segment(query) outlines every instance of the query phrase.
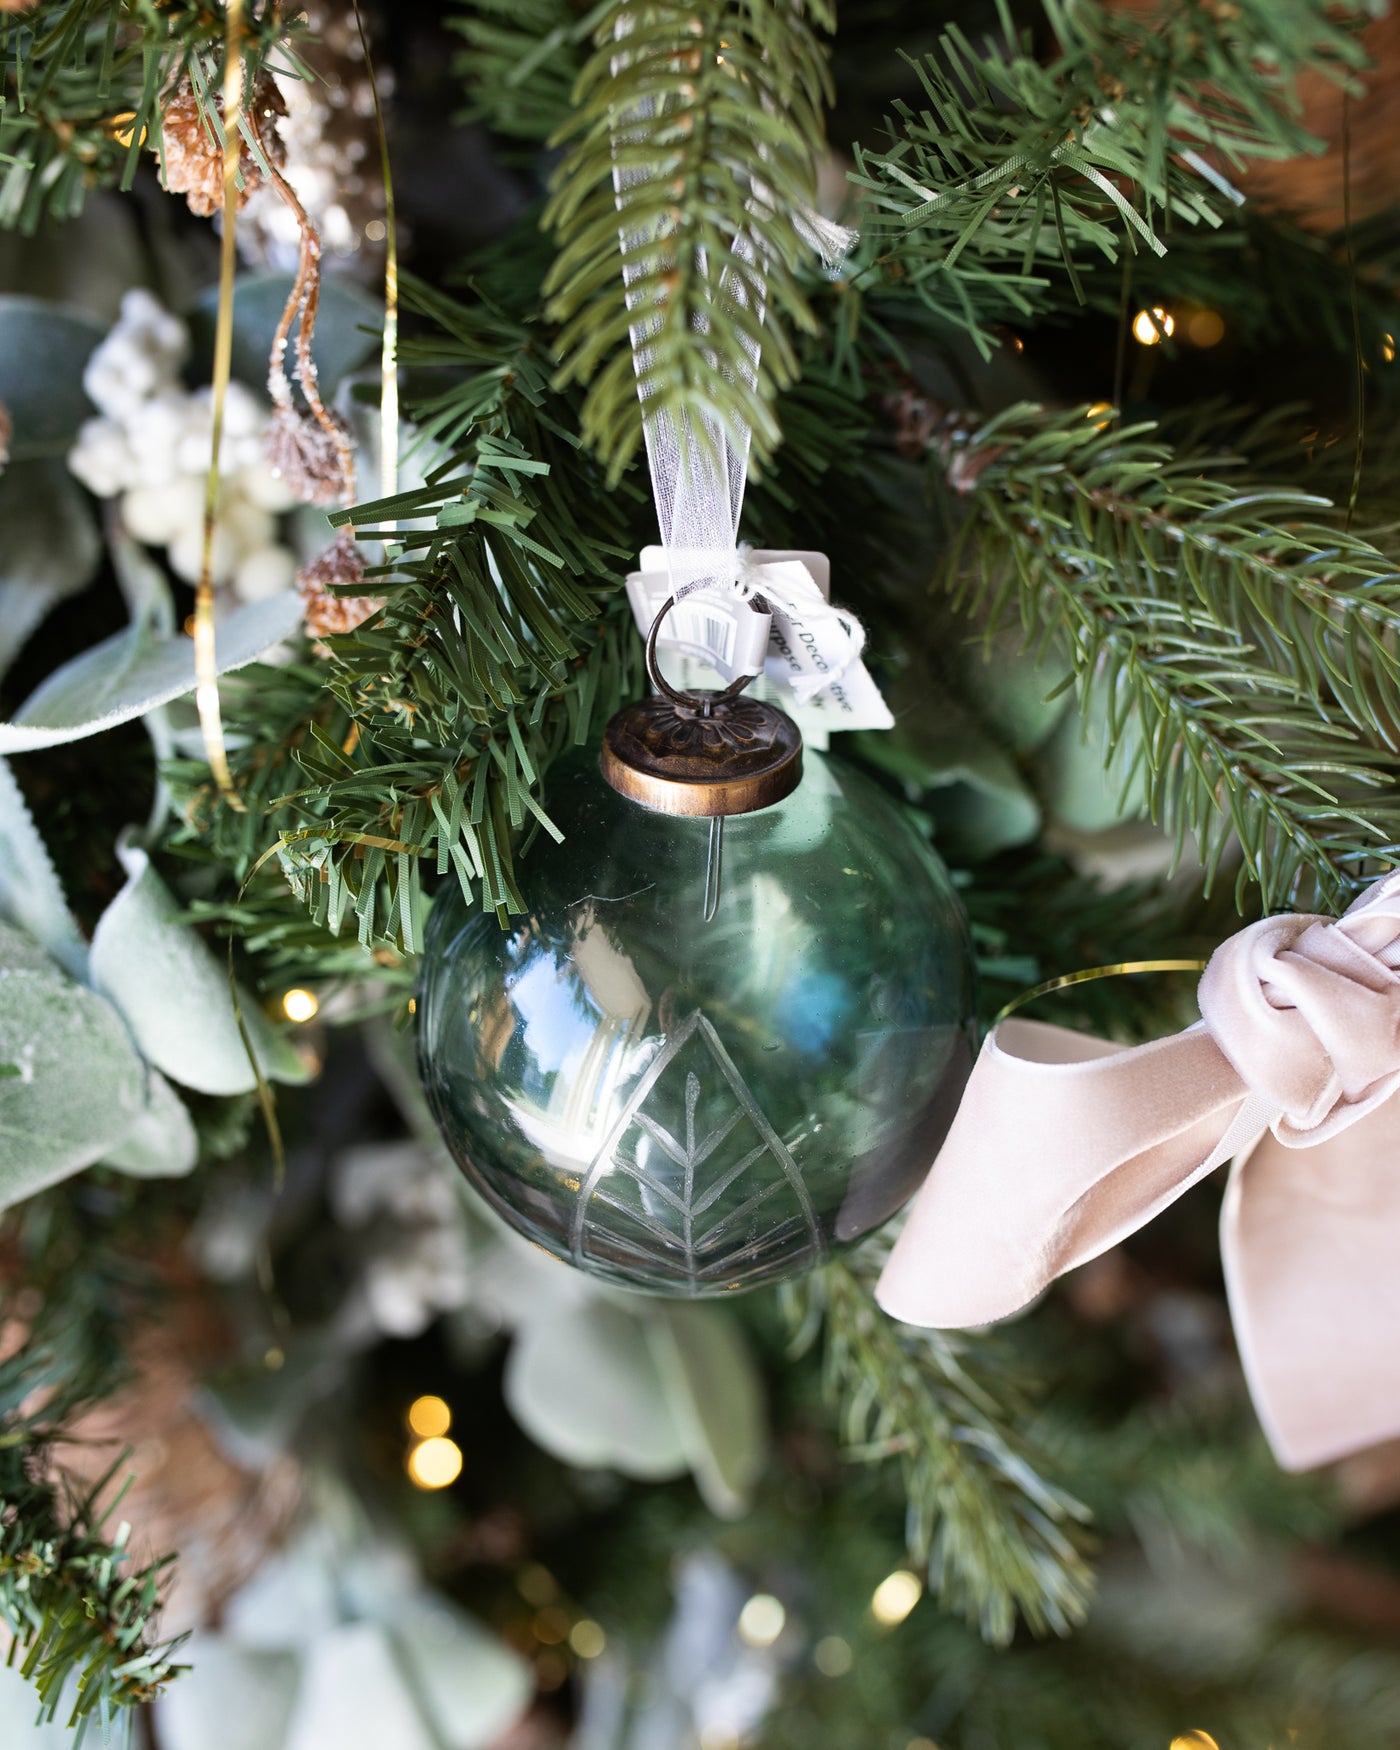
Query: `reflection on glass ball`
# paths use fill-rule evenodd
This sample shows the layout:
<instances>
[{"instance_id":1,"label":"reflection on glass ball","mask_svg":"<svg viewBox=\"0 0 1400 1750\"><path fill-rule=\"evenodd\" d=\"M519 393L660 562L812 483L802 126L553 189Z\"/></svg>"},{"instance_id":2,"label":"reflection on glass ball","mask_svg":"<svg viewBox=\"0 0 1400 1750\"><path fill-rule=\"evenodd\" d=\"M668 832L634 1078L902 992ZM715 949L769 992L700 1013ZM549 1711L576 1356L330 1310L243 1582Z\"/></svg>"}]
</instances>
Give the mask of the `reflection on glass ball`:
<instances>
[{"instance_id":1,"label":"reflection on glass ball","mask_svg":"<svg viewBox=\"0 0 1400 1750\"><path fill-rule=\"evenodd\" d=\"M550 810L566 841L537 840L523 868L532 911L505 931L446 884L434 906L417 1007L421 1072L436 1120L466 1176L513 1227L555 1255L608 1280L658 1293L705 1295L776 1281L821 1262L833 1245L856 1240L893 1215L922 1180L950 1122L970 1066L971 960L964 919L945 872L898 809L860 772L808 751L802 784L780 804L724 822L717 906L706 921L716 873L710 821L663 815L622 798L601 780L595 757L578 756L551 774Z\"/></svg>"}]
</instances>

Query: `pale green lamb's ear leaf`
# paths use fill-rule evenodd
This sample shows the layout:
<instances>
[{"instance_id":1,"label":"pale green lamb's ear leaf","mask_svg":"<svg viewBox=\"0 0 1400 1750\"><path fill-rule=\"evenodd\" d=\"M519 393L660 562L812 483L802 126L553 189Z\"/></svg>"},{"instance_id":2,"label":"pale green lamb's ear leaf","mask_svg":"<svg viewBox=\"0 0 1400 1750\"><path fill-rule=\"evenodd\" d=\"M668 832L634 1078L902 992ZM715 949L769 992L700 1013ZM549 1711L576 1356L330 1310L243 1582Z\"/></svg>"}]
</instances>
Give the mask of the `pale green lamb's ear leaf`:
<instances>
[{"instance_id":1,"label":"pale green lamb's ear leaf","mask_svg":"<svg viewBox=\"0 0 1400 1750\"><path fill-rule=\"evenodd\" d=\"M383 1626L369 1622L345 1623L316 1638L305 1650L300 1688L284 1745L287 1750L433 1750L443 1750L443 1742L432 1733L407 1673L400 1667Z\"/></svg>"},{"instance_id":2,"label":"pale green lamb's ear leaf","mask_svg":"<svg viewBox=\"0 0 1400 1750\"><path fill-rule=\"evenodd\" d=\"M57 1717L53 1722L37 1723L39 1708L37 1695L31 1681L22 1676L19 1670L0 1662L0 1744L7 1750L73 1750L74 1733L67 1724L67 1714L61 1702ZM122 1750L126 1743L119 1724L105 1750Z\"/></svg>"},{"instance_id":3,"label":"pale green lamb's ear leaf","mask_svg":"<svg viewBox=\"0 0 1400 1750\"><path fill-rule=\"evenodd\" d=\"M504 1387L507 1404L526 1433L548 1452L577 1467L612 1467L630 1476L652 1480L683 1475L690 1462L639 1316L610 1301L599 1299L583 1303L565 1320L545 1320L524 1324L512 1346L506 1368Z\"/></svg>"},{"instance_id":4,"label":"pale green lamb's ear leaf","mask_svg":"<svg viewBox=\"0 0 1400 1750\"><path fill-rule=\"evenodd\" d=\"M151 1070L148 1077L147 1106L133 1128L117 1146L104 1155L102 1163L137 1177L175 1177L187 1175L197 1163L198 1138L189 1112L172 1087L158 1072Z\"/></svg>"},{"instance_id":5,"label":"pale green lamb's ear leaf","mask_svg":"<svg viewBox=\"0 0 1400 1750\"><path fill-rule=\"evenodd\" d=\"M396 1601L386 1619L401 1664L411 1677L413 1689L437 1734L437 1740L455 1750L481 1750L500 1741L531 1703L535 1685L529 1664L460 1607L441 1595L424 1591L405 1601Z\"/></svg>"},{"instance_id":6,"label":"pale green lamb's ear leaf","mask_svg":"<svg viewBox=\"0 0 1400 1750\"><path fill-rule=\"evenodd\" d=\"M145 1058L176 1082L204 1093L224 1096L248 1092L257 1084L238 1028L226 969L193 927L181 919L179 905L139 848L125 843L117 847L129 880L98 921L90 951L91 983L120 1011ZM269 1023L254 999L240 992L243 1017L265 1078L294 1082L305 1081L308 1072L292 1047Z\"/></svg>"},{"instance_id":7,"label":"pale green lamb's ear leaf","mask_svg":"<svg viewBox=\"0 0 1400 1750\"><path fill-rule=\"evenodd\" d=\"M9 766L0 759L0 916L26 932L44 951L75 977L86 981L88 949L69 910L62 885Z\"/></svg>"},{"instance_id":8,"label":"pale green lamb's ear leaf","mask_svg":"<svg viewBox=\"0 0 1400 1750\"><path fill-rule=\"evenodd\" d=\"M342 380L379 349L384 317L383 307L357 287L338 277L323 280L312 349L322 394L329 401ZM267 381L270 347L293 283L291 274L241 276L236 283L234 296L232 372L237 379L261 387ZM188 316L194 347L192 369L197 377L208 376L218 304L218 289L215 285L201 295Z\"/></svg>"},{"instance_id":9,"label":"pale green lamb's ear leaf","mask_svg":"<svg viewBox=\"0 0 1400 1750\"><path fill-rule=\"evenodd\" d=\"M292 1651L240 1646L226 1637L201 1633L181 1650L181 1661L193 1667L160 1698L155 1711L163 1750L278 1750L284 1744L300 1680L300 1658Z\"/></svg>"},{"instance_id":10,"label":"pale green lamb's ear leaf","mask_svg":"<svg viewBox=\"0 0 1400 1750\"><path fill-rule=\"evenodd\" d=\"M89 501L61 460L15 461L0 474L0 676L8 670L22 646L55 605L83 589L94 577L102 555L102 540Z\"/></svg>"},{"instance_id":11,"label":"pale green lamb's ear leaf","mask_svg":"<svg viewBox=\"0 0 1400 1750\"><path fill-rule=\"evenodd\" d=\"M975 699L978 711L1015 754L1023 754L1040 745L1073 709L1073 692L1061 688L1067 668L1059 654L1038 658L1025 648L1019 633L1005 632L994 635L990 650L981 639L970 642L963 657L962 677L969 696Z\"/></svg>"},{"instance_id":12,"label":"pale green lamb's ear leaf","mask_svg":"<svg viewBox=\"0 0 1400 1750\"><path fill-rule=\"evenodd\" d=\"M83 388L83 376L89 357L105 333L101 324L84 313L35 298L10 294L0 296L0 400L10 415L14 428L10 451L13 462L40 456L63 456L83 422L95 412Z\"/></svg>"},{"instance_id":13,"label":"pale green lamb's ear leaf","mask_svg":"<svg viewBox=\"0 0 1400 1750\"><path fill-rule=\"evenodd\" d=\"M107 1157L131 1133L147 1108L147 1072L115 1010L101 997L67 977L18 932L0 924L0 1207L7 1207Z\"/></svg>"},{"instance_id":14,"label":"pale green lamb's ear leaf","mask_svg":"<svg viewBox=\"0 0 1400 1750\"><path fill-rule=\"evenodd\" d=\"M666 1304L651 1310L644 1324L696 1482L709 1509L721 1518L742 1516L766 1464L768 1444L762 1384L744 1335L730 1314L721 1307Z\"/></svg>"},{"instance_id":15,"label":"pale green lamb's ear leaf","mask_svg":"<svg viewBox=\"0 0 1400 1750\"><path fill-rule=\"evenodd\" d=\"M112 637L63 666L32 694L9 724L0 723L0 754L49 747L81 739L140 716L195 690L194 641L183 634L164 640L144 631L127 631ZM230 672L257 660L300 629L303 605L297 592L287 591L239 609L219 625L217 641L218 672Z\"/></svg>"},{"instance_id":16,"label":"pale green lamb's ear leaf","mask_svg":"<svg viewBox=\"0 0 1400 1750\"><path fill-rule=\"evenodd\" d=\"M1081 834L1099 834L1125 821L1136 820L1146 812L1145 790L1139 776L1126 783L1136 737L1125 736L1108 762L1105 757L1109 742L1103 710L1098 706L1085 718L1076 712L1067 717L1038 752L1035 763L1039 789L1047 815L1054 824Z\"/></svg>"},{"instance_id":17,"label":"pale green lamb's ear leaf","mask_svg":"<svg viewBox=\"0 0 1400 1750\"><path fill-rule=\"evenodd\" d=\"M1040 807L1012 759L971 716L946 700L927 718L910 722L900 718L894 732L859 732L851 738L858 753L911 791L921 795L934 819L937 841L943 853L976 860L1034 838L1041 819Z\"/></svg>"}]
</instances>

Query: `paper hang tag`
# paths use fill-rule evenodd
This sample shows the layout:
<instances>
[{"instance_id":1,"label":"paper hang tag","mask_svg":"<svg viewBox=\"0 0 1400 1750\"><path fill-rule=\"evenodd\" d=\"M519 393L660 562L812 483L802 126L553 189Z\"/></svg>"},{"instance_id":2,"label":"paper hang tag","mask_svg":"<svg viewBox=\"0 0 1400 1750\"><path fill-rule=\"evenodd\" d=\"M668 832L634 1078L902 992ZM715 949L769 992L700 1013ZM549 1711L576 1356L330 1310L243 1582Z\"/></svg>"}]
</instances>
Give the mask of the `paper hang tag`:
<instances>
[{"instance_id":1,"label":"paper hang tag","mask_svg":"<svg viewBox=\"0 0 1400 1750\"><path fill-rule=\"evenodd\" d=\"M671 608L657 637L658 652L672 652L706 661L728 684L742 675L762 674L770 645L771 615L738 595L707 589L685 597ZM668 572L649 569L627 577L626 585L635 620L644 638L673 591ZM643 564L656 549L648 549L643 556Z\"/></svg>"},{"instance_id":2,"label":"paper hang tag","mask_svg":"<svg viewBox=\"0 0 1400 1750\"><path fill-rule=\"evenodd\" d=\"M699 590L673 607L657 636L658 653L672 652L712 667L727 684L742 674L762 672L778 693L777 701L812 739L837 731L891 728L894 720L863 662L855 661L835 680L799 703L791 688L839 666L846 652L841 635L824 612L831 591L828 557L816 552L756 550L749 555L751 565L759 567L782 602L764 596L772 614L756 613L749 602L720 590ZM654 545L643 550L640 571L627 577L628 594L640 632L646 637L658 611L673 592L665 549ZM803 616L803 600L810 601L815 612ZM677 684L694 687L696 680L677 677ZM767 647L760 655L757 645L761 631Z\"/></svg>"}]
</instances>

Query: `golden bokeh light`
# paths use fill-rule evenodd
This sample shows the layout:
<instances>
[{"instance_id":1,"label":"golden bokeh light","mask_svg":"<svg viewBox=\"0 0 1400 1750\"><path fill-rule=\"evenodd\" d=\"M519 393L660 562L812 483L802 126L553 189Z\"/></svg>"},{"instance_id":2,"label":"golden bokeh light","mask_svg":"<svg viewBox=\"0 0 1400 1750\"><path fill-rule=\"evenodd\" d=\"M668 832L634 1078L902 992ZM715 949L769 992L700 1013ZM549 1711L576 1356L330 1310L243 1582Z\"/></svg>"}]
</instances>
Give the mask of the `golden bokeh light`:
<instances>
[{"instance_id":1,"label":"golden bokeh light","mask_svg":"<svg viewBox=\"0 0 1400 1750\"><path fill-rule=\"evenodd\" d=\"M568 1613L558 1605L546 1605L537 1612L531 1624L532 1633L537 1641L544 1645L561 1645L568 1637L571 1625Z\"/></svg>"},{"instance_id":2,"label":"golden bokeh light","mask_svg":"<svg viewBox=\"0 0 1400 1750\"><path fill-rule=\"evenodd\" d=\"M546 1648L535 1661L535 1680L537 1688L547 1693L560 1688L568 1677L568 1666L562 1657L555 1651Z\"/></svg>"},{"instance_id":3,"label":"golden bokeh light","mask_svg":"<svg viewBox=\"0 0 1400 1750\"><path fill-rule=\"evenodd\" d=\"M1209 1733L1200 1729L1191 1729L1174 1737L1169 1750L1221 1750L1217 1740Z\"/></svg>"},{"instance_id":4,"label":"golden bokeh light","mask_svg":"<svg viewBox=\"0 0 1400 1750\"><path fill-rule=\"evenodd\" d=\"M897 1570L886 1577L874 1591L870 1609L878 1622L885 1626L894 1626L904 1621L917 1604L923 1590L922 1581L910 1570Z\"/></svg>"},{"instance_id":5,"label":"golden bokeh light","mask_svg":"<svg viewBox=\"0 0 1400 1750\"><path fill-rule=\"evenodd\" d=\"M414 1400L406 1414L407 1425L412 1433L423 1440L448 1434L452 1424L452 1412L445 1400L436 1395L423 1395Z\"/></svg>"},{"instance_id":6,"label":"golden bokeh light","mask_svg":"<svg viewBox=\"0 0 1400 1750\"><path fill-rule=\"evenodd\" d=\"M830 1635L817 1642L813 1652L813 1659L819 1671L827 1677L836 1678L847 1674L853 1667L853 1655L849 1644L840 1636Z\"/></svg>"},{"instance_id":7,"label":"golden bokeh light","mask_svg":"<svg viewBox=\"0 0 1400 1750\"><path fill-rule=\"evenodd\" d=\"M581 1659L594 1659L602 1654L606 1646L606 1636L600 1625L590 1619L581 1619L573 1625L568 1638L570 1648Z\"/></svg>"},{"instance_id":8,"label":"golden bokeh light","mask_svg":"<svg viewBox=\"0 0 1400 1750\"><path fill-rule=\"evenodd\" d=\"M1144 309L1139 311L1133 320L1132 331L1135 339L1144 346L1156 345L1164 336L1170 337L1174 332L1175 326L1174 318L1161 307L1154 307L1150 310Z\"/></svg>"},{"instance_id":9,"label":"golden bokeh light","mask_svg":"<svg viewBox=\"0 0 1400 1750\"><path fill-rule=\"evenodd\" d=\"M781 1634L786 1622L786 1610L777 1598L767 1594L756 1594L748 1599L740 1613L737 1628L740 1637L748 1646L761 1649L772 1645Z\"/></svg>"},{"instance_id":10,"label":"golden bokeh light","mask_svg":"<svg viewBox=\"0 0 1400 1750\"><path fill-rule=\"evenodd\" d=\"M439 1436L422 1440L413 1447L408 1455L406 1466L410 1479L417 1488L430 1491L447 1487L457 1479L463 1467L463 1457L460 1447L451 1439Z\"/></svg>"},{"instance_id":11,"label":"golden bokeh light","mask_svg":"<svg viewBox=\"0 0 1400 1750\"><path fill-rule=\"evenodd\" d=\"M1219 312L1211 309L1201 309L1192 314L1187 322L1186 333L1191 343L1200 348L1207 349L1217 345L1225 334L1225 323Z\"/></svg>"},{"instance_id":12,"label":"golden bokeh light","mask_svg":"<svg viewBox=\"0 0 1400 1750\"><path fill-rule=\"evenodd\" d=\"M558 1584L553 1575L541 1563L527 1563L517 1575L517 1589L527 1602L539 1606L553 1602L558 1596Z\"/></svg>"},{"instance_id":13,"label":"golden bokeh light","mask_svg":"<svg viewBox=\"0 0 1400 1750\"><path fill-rule=\"evenodd\" d=\"M301 988L293 988L284 993L281 1002L283 1012L287 1019L296 1023L303 1023L310 1020L318 1013L320 1005L319 1000L312 991Z\"/></svg>"}]
</instances>

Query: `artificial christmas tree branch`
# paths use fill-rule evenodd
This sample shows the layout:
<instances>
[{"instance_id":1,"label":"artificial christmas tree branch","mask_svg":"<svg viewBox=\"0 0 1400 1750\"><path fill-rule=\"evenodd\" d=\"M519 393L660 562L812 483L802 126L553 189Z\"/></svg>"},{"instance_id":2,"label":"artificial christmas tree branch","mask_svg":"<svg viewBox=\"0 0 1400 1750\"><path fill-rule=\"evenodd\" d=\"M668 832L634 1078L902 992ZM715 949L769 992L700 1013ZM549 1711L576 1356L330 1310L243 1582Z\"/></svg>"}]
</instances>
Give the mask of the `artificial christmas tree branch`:
<instances>
[{"instance_id":1,"label":"artificial christmas tree branch","mask_svg":"<svg viewBox=\"0 0 1400 1750\"><path fill-rule=\"evenodd\" d=\"M161 1637L158 1618L171 1557L138 1564L127 1547L131 1527L111 1523L122 1498L114 1486L131 1456L118 1451L97 1483L72 1483L63 1476L64 1431L94 1403L118 1389L126 1375L120 1345L135 1293L148 1288L143 1271L113 1247L114 1227L129 1217L120 1196L40 1195L6 1224L5 1315L11 1333L24 1332L0 1362L0 1621L14 1639L10 1658L34 1684L45 1716L76 1726L75 1747L94 1723L104 1731L122 1711L147 1703L180 1669L173 1660L180 1641ZM35 1294L15 1294L12 1280L20 1269Z\"/></svg>"},{"instance_id":2,"label":"artificial christmas tree branch","mask_svg":"<svg viewBox=\"0 0 1400 1750\"><path fill-rule=\"evenodd\" d=\"M706 0L700 5L652 2L611 6L598 21L595 50L578 79L571 118L559 134L570 143L544 220L559 238L560 254L546 283L550 315L560 323L561 382L588 381L580 434L618 476L642 436L638 394L652 412L699 434L709 420L722 432L752 432L755 454L766 458L778 443L773 396L797 374L790 328L811 332L816 322L798 277L811 254L817 169L825 148L823 116L831 91L821 30L833 22L823 2L805 8L794 0ZM648 341L635 371L628 329L641 320Z\"/></svg>"},{"instance_id":3,"label":"artificial christmas tree branch","mask_svg":"<svg viewBox=\"0 0 1400 1750\"><path fill-rule=\"evenodd\" d=\"M384 608L354 632L329 639L330 666L298 670L283 684L295 693L270 767L262 686L227 685L230 722L259 713L250 750L256 769L237 773L263 802L265 841L240 866L240 880L279 833L282 870L333 934L353 912L364 946L394 943L411 954L421 942L424 857L504 918L524 906L515 873L514 846L526 825L549 826L539 799L541 773L556 752L586 739L592 726L624 696L636 660L615 616L596 626L620 562L634 547L631 492L602 493L601 472L580 450L571 428L577 401L551 391L543 346L531 329L483 302L470 308L409 281L404 303L433 318L438 331L404 341L404 363L447 378L450 387L416 405L421 442L436 459L424 486L332 517L370 537L388 519L435 519L432 528L388 533L397 557L371 575Z\"/></svg>"},{"instance_id":4,"label":"artificial christmas tree branch","mask_svg":"<svg viewBox=\"0 0 1400 1750\"><path fill-rule=\"evenodd\" d=\"M945 462L969 492L970 510L945 572L955 595L997 625L1019 620L1030 638L1048 638L1071 660L1082 703L1105 705L1110 750L1128 735L1154 816L1179 836L1195 836L1209 872L1233 842L1242 852L1241 880L1258 882L1264 906L1341 902L1400 841L1400 811L1393 784L1400 734L1400 577L1380 550L1329 521L1329 501L1266 481L1251 485L1232 458L1191 450L1176 454L1145 425L1118 432L1087 409L1055 414L1020 406L980 426L961 424L940 442Z\"/></svg>"},{"instance_id":5,"label":"artificial christmas tree branch","mask_svg":"<svg viewBox=\"0 0 1400 1750\"><path fill-rule=\"evenodd\" d=\"M130 187L143 149L160 150L161 120L171 90L189 79L212 142L222 137L218 96L226 9L197 0L115 6L108 0L41 0L21 13L0 12L0 52L5 68L4 102L0 109L0 226L32 234L47 216L62 219L78 213L90 188L108 186ZM253 8L244 36L245 89L252 90L271 62L283 71L305 77L291 47L300 26L275 5Z\"/></svg>"},{"instance_id":6,"label":"artificial christmas tree branch","mask_svg":"<svg viewBox=\"0 0 1400 1750\"><path fill-rule=\"evenodd\" d=\"M1122 251L1164 253L1172 227L1215 226L1244 199L1228 179L1253 160L1287 158L1319 147L1298 116L1297 79L1305 69L1345 83L1366 63L1354 30L1361 14L1306 0L1252 0L1223 6L1214 0L1172 0L1146 16L1055 2L1045 8L1061 52L1048 62L1037 59L1013 24L1004 2L999 5L1001 42L972 43L956 25L945 34L939 54L917 63L924 104L896 103L887 150L856 149L856 183L866 191L870 212L866 227L885 249L887 262L940 318L970 334L984 352L991 349L995 322L1030 317L1055 303L1052 273L1061 270L1082 302L1081 270L1089 259L1117 261Z\"/></svg>"},{"instance_id":7,"label":"artificial christmas tree branch","mask_svg":"<svg viewBox=\"0 0 1400 1750\"><path fill-rule=\"evenodd\" d=\"M1005 1646L1022 1618L1036 1633L1066 1634L1083 1619L1092 1592L1092 1576L1086 1557L1088 1512L1069 1492L1039 1474L1043 1458L1028 1447L1026 1411L1006 1377L998 1377L989 1347L965 1336L899 1326L879 1311L871 1292L889 1246L877 1239L847 1262L833 1262L792 1293L810 1298L809 1313L825 1323L824 1369L828 1392L839 1404L841 1434L850 1456L868 1461L899 1460L907 1501L906 1540L912 1557L927 1566L930 1584L945 1608L976 1626L987 1640Z\"/></svg>"},{"instance_id":8,"label":"artificial christmas tree branch","mask_svg":"<svg viewBox=\"0 0 1400 1750\"><path fill-rule=\"evenodd\" d=\"M460 34L469 46L455 58L454 69L462 78L471 99L470 117L481 120L501 136L541 145L570 122L572 93L600 19L613 13L616 0L605 0L581 16L564 0L457 0L458 16L449 18L449 27Z\"/></svg>"}]
</instances>

